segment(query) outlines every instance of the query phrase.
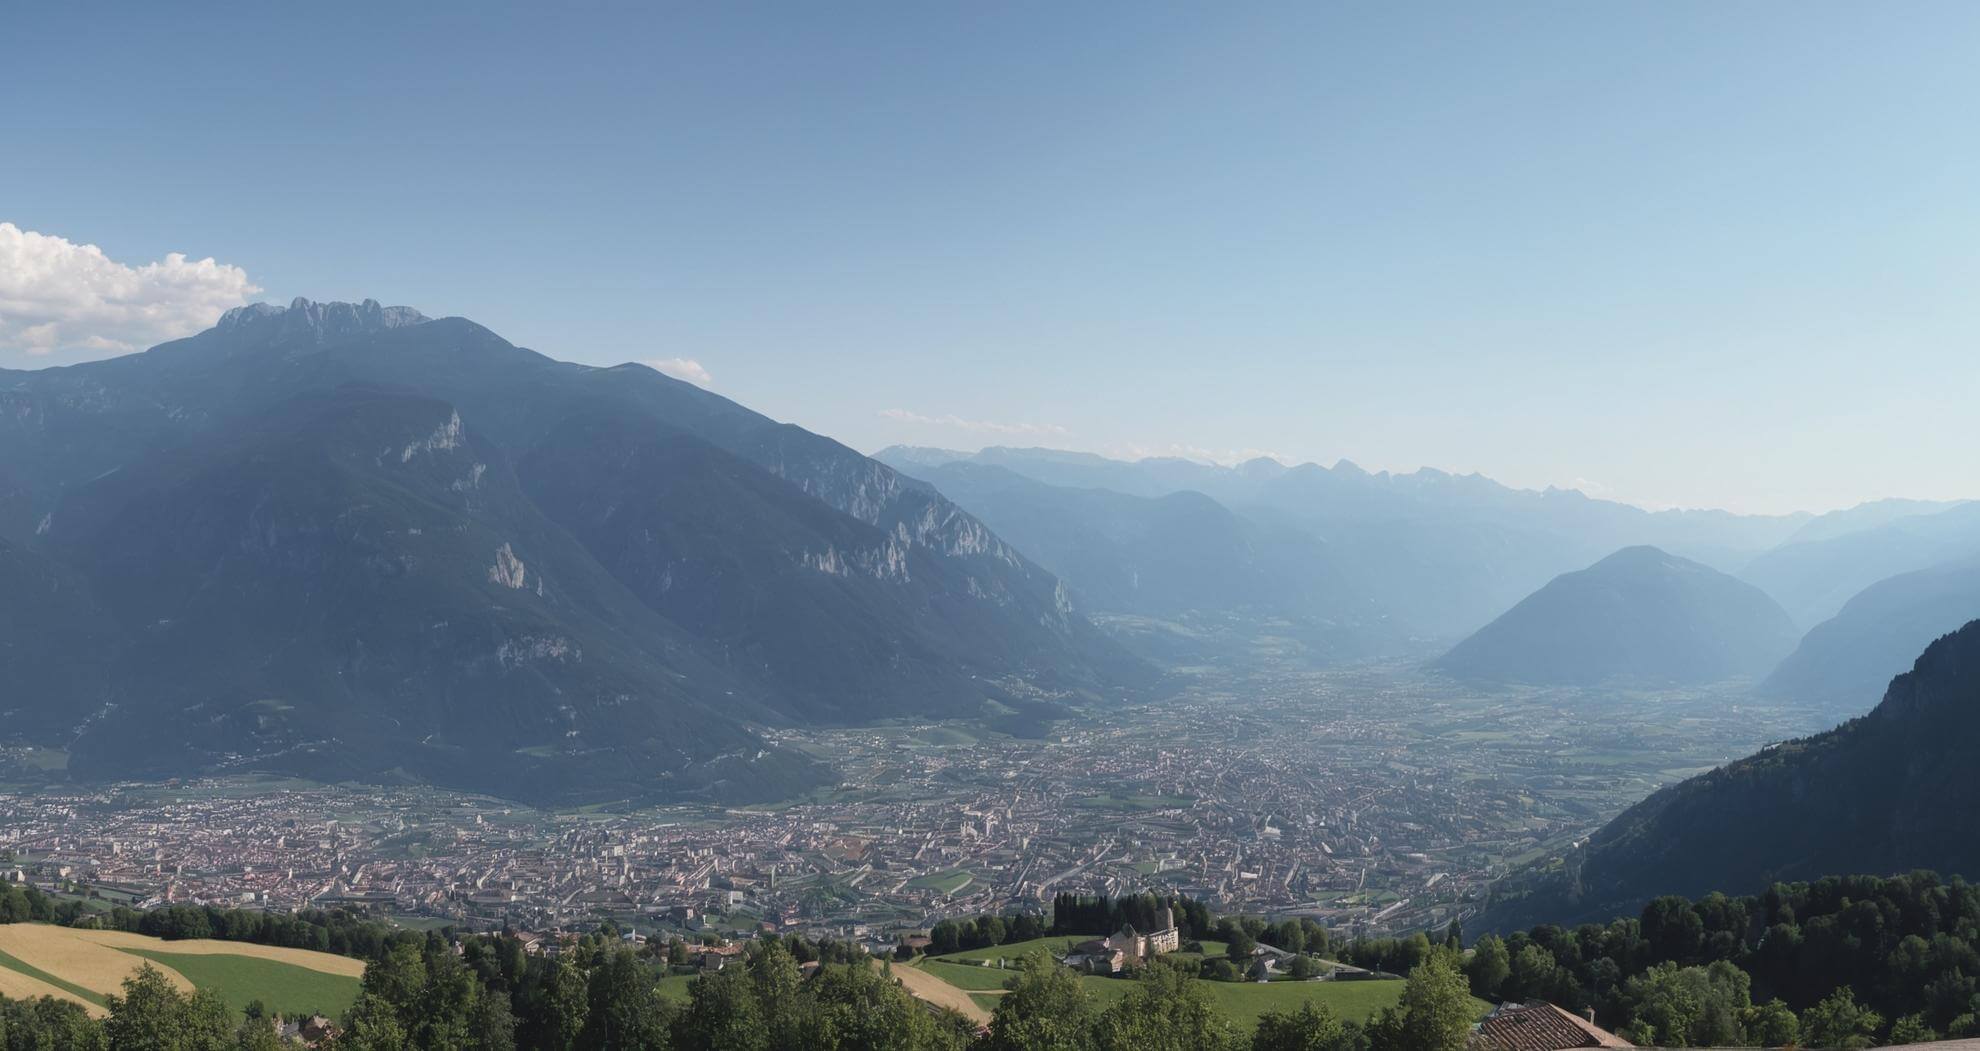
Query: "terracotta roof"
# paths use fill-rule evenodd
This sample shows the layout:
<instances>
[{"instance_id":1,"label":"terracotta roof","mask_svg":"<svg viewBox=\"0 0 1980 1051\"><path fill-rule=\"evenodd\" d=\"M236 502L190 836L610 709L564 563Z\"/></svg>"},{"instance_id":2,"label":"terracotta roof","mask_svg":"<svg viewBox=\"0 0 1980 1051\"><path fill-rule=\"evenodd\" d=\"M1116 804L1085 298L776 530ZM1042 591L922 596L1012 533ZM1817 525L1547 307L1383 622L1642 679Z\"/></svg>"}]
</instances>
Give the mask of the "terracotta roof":
<instances>
[{"instance_id":1,"label":"terracotta roof","mask_svg":"<svg viewBox=\"0 0 1980 1051\"><path fill-rule=\"evenodd\" d=\"M1632 1045L1581 1017L1544 1001L1535 1001L1522 1005L1504 1004L1480 1024L1475 1043L1492 1051L1562 1051L1574 1048L1628 1048Z\"/></svg>"}]
</instances>

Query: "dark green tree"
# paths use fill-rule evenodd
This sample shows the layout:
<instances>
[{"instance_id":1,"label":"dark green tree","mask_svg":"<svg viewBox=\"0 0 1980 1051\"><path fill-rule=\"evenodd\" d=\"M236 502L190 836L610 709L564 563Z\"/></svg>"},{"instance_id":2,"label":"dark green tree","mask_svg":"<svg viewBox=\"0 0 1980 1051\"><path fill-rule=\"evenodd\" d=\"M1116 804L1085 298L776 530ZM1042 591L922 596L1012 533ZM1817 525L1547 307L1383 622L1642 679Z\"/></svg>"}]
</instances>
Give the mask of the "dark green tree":
<instances>
[{"instance_id":1,"label":"dark green tree","mask_svg":"<svg viewBox=\"0 0 1980 1051\"><path fill-rule=\"evenodd\" d=\"M1016 976L1008 984L1009 992L998 1000L983 1045L984 1051L1084 1051L1089 1046L1095 1013L1092 1001L1075 974L1040 951L1023 957Z\"/></svg>"},{"instance_id":2,"label":"dark green tree","mask_svg":"<svg viewBox=\"0 0 1980 1051\"><path fill-rule=\"evenodd\" d=\"M1363 1040L1359 1028L1338 1019L1326 1004L1309 1001L1293 1012L1268 1012L1260 1018L1251 1042L1251 1051L1359 1051Z\"/></svg>"},{"instance_id":3,"label":"dark green tree","mask_svg":"<svg viewBox=\"0 0 1980 1051\"><path fill-rule=\"evenodd\" d=\"M1245 1043L1235 1029L1210 1004L1192 978L1180 968L1159 964L1145 969L1132 992L1102 1013L1095 1027L1092 1047L1104 1051L1210 1051L1245 1047Z\"/></svg>"},{"instance_id":4,"label":"dark green tree","mask_svg":"<svg viewBox=\"0 0 1980 1051\"><path fill-rule=\"evenodd\" d=\"M1852 990L1845 985L1801 1014L1801 1032L1805 1044L1812 1048L1853 1050L1871 1047L1877 1044L1877 1036L1883 1025L1883 1018L1879 1013L1858 1003Z\"/></svg>"},{"instance_id":5,"label":"dark green tree","mask_svg":"<svg viewBox=\"0 0 1980 1051\"><path fill-rule=\"evenodd\" d=\"M1495 935L1488 934L1479 939L1465 965L1465 969L1473 995L1489 1001L1497 1000L1510 973L1510 963L1504 942Z\"/></svg>"}]
</instances>

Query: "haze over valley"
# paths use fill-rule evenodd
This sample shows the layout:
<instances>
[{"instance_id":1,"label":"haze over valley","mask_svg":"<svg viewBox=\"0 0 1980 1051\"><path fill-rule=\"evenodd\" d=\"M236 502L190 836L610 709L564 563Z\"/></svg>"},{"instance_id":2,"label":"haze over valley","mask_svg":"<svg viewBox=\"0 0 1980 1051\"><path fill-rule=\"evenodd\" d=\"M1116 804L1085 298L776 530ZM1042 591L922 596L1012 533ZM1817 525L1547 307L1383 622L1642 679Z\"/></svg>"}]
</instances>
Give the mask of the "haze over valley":
<instances>
[{"instance_id":1,"label":"haze over valley","mask_svg":"<svg viewBox=\"0 0 1980 1051\"><path fill-rule=\"evenodd\" d=\"M1926 0L1892 11L1836 4L1000 5L140 5L113 0L0 14L0 1051L1569 1051L1655 1047L1859 1051L1980 1042L1980 517L1976 266L1980 7Z\"/></svg>"},{"instance_id":2,"label":"haze over valley","mask_svg":"<svg viewBox=\"0 0 1980 1051\"><path fill-rule=\"evenodd\" d=\"M816 900L795 875L834 882L833 907L870 921L914 922L930 909L1043 901L1074 872L1121 893L1146 880L1250 907L1306 910L1367 934L1472 918L1523 862L1565 850L1658 787L1865 712L1922 646L1971 618L1967 564L1980 554L1974 505L1889 500L1816 516L1644 510L1566 490L1530 491L1428 469L1401 476L1261 459L1233 466L997 447L969 454L893 446L870 457L638 364L602 368L558 363L464 319L431 319L409 307L300 301L231 310L212 330L129 357L53 370L6 373L6 559L9 681L28 685L2 715L13 777L64 795L139 778L194 778L222 817L239 778L288 777L467 793L511 806L686 807L698 823L742 803L833 831L812 853L778 848L783 890L760 889L757 911ZM1805 629L1756 580L1800 599L1854 587L1869 563L1895 571ZM881 827L922 828L928 844L871 875ZM762 879L768 862L723 818L711 848ZM420 892L393 876L399 907L453 913L445 878ZM336 878L263 889L303 905L322 893L374 893ZM533 921L579 919L554 899L527 902ZM962 843L924 812L969 814ZM1096 817L1047 829L1032 807ZM633 913L701 900L663 892ZM59 855L53 843L18 829L21 847ZM903 893L948 871L944 894Z\"/></svg>"}]
</instances>

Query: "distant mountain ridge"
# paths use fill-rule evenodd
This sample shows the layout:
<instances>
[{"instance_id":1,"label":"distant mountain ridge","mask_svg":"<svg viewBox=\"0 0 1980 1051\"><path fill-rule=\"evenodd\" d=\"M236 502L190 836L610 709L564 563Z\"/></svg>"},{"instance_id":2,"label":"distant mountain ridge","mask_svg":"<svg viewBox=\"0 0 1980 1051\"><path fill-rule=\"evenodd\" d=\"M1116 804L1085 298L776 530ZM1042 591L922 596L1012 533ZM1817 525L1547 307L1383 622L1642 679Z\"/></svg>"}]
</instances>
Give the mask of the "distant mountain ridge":
<instances>
[{"instance_id":1,"label":"distant mountain ridge","mask_svg":"<svg viewBox=\"0 0 1980 1051\"><path fill-rule=\"evenodd\" d=\"M1126 462L1083 453L993 447L974 453L895 447L875 454L911 474L953 469L961 464L999 467L1048 485L1071 489L1100 489L1152 499L1186 491L1204 494L1256 526L1305 534L1331 552L1334 584L1353 608L1378 607L1386 618L1386 629L1357 643L1369 652L1396 652L1398 640L1453 640L1470 634L1554 577L1628 546L1653 545L1724 570L1737 569L1814 520L1812 515L1742 516L1720 511L1649 511L1560 489L1518 491L1479 475L1455 475L1427 468L1406 474L1370 473L1344 460L1331 467L1256 459L1230 468L1168 457ZM996 507L963 499L964 505L994 520Z\"/></svg>"},{"instance_id":2,"label":"distant mountain ridge","mask_svg":"<svg viewBox=\"0 0 1980 1051\"><path fill-rule=\"evenodd\" d=\"M0 569L34 585L0 592L0 625L69 607L38 656L0 650L45 682L78 685L0 703L0 734L44 739L59 725L77 771L189 772L237 765L359 777L403 777L541 798L683 797L760 798L785 794L823 775L804 757L765 747L749 725L854 721L904 714L1012 717L1076 698L1107 699L1151 682L1151 671L1086 622L1061 583L930 488L830 441L637 365L603 369L553 361L461 318L431 320L405 307L298 302L233 310L212 330L129 357L39 372L0 372Z\"/></svg>"},{"instance_id":3,"label":"distant mountain ridge","mask_svg":"<svg viewBox=\"0 0 1980 1051\"><path fill-rule=\"evenodd\" d=\"M1900 574L1873 584L1846 602L1836 616L1814 627L1758 688L1762 694L1788 700L1826 705L1858 714L1891 678L1909 666L1917 654L1932 640L1980 616L1980 561L1968 561Z\"/></svg>"},{"instance_id":4,"label":"distant mountain ridge","mask_svg":"<svg viewBox=\"0 0 1980 1051\"><path fill-rule=\"evenodd\" d=\"M1801 626L1811 627L1835 616L1850 598L1878 581L1902 574L1964 559L1980 558L1980 502L1968 502L1922 514L1904 515L1865 527L1811 540L1784 544L1761 554L1739 570L1739 576L1774 595Z\"/></svg>"},{"instance_id":5,"label":"distant mountain ridge","mask_svg":"<svg viewBox=\"0 0 1980 1051\"><path fill-rule=\"evenodd\" d=\"M1534 916L1561 923L1633 910L1654 896L1754 887L1839 873L1892 874L1923 868L1971 877L1980 874L1980 841L1971 834L1971 815L1980 804L1980 764L1972 760L1973 743L1980 738L1980 621L1974 621L1930 644L1907 671L1893 679L1875 710L1823 734L1783 744L1658 791L1599 830L1559 873L1536 876L1524 895L1504 897L1488 909L1489 927L1517 925Z\"/></svg>"},{"instance_id":6,"label":"distant mountain ridge","mask_svg":"<svg viewBox=\"0 0 1980 1051\"><path fill-rule=\"evenodd\" d=\"M1195 660L1216 648L1203 637L1220 631L1225 620L1238 619L1295 639L1320 656L1356 655L1386 643L1397 629L1377 602L1345 585L1337 554L1312 533L1243 517L1202 493L1182 490L1153 498L1109 490L1048 485L999 466L971 461L947 461L931 467L906 463L902 469L934 485L1061 577L1090 608L1116 615L1114 630L1147 650ZM1183 631L1164 631L1135 619L1189 624Z\"/></svg>"},{"instance_id":7,"label":"distant mountain ridge","mask_svg":"<svg viewBox=\"0 0 1980 1051\"><path fill-rule=\"evenodd\" d=\"M1786 613L1759 589L1703 565L1644 545L1620 550L1586 569L1561 575L1462 642L1435 663L1439 668L1461 677L1500 682L1589 685L1615 680L1646 684L1701 683L1764 673L1795 645L1796 635Z\"/></svg>"}]
</instances>

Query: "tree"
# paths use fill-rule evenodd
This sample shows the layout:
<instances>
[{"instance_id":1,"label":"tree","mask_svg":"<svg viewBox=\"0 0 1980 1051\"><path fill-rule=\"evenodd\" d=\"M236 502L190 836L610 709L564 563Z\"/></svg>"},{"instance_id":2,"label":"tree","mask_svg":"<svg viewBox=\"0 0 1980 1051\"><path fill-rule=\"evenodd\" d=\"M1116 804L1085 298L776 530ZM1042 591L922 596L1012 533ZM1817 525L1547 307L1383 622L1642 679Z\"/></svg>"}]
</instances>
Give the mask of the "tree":
<instances>
[{"instance_id":1,"label":"tree","mask_svg":"<svg viewBox=\"0 0 1980 1051\"><path fill-rule=\"evenodd\" d=\"M1029 953L1021 960L1016 977L1008 983L1009 992L997 1001L983 1045L985 1051L1082 1051L1089 1046L1094 1018L1093 1004L1076 975L1043 953Z\"/></svg>"},{"instance_id":2,"label":"tree","mask_svg":"<svg viewBox=\"0 0 1980 1051\"><path fill-rule=\"evenodd\" d=\"M804 1038L803 1028L805 1020L800 1011L800 988L802 976L795 959L779 945L772 942L751 955L746 964L754 995L772 1046L778 1048L797 1046Z\"/></svg>"},{"instance_id":3,"label":"tree","mask_svg":"<svg viewBox=\"0 0 1980 1051\"><path fill-rule=\"evenodd\" d=\"M626 1049L660 1049L668 1047L673 1016L671 1005L659 995L656 978L629 949L612 950L592 969L587 982L588 1009L579 1042L584 1047L615 1051Z\"/></svg>"},{"instance_id":4,"label":"tree","mask_svg":"<svg viewBox=\"0 0 1980 1051\"><path fill-rule=\"evenodd\" d=\"M1495 935L1488 934L1479 939L1465 967L1473 994L1487 1000L1497 1000L1501 990L1510 974L1510 963L1504 942Z\"/></svg>"},{"instance_id":5,"label":"tree","mask_svg":"<svg viewBox=\"0 0 1980 1051\"><path fill-rule=\"evenodd\" d=\"M1791 1010L1778 998L1764 1004L1751 1006L1743 1017L1746 1042L1756 1046L1769 1047L1785 1047L1798 1044L1800 1035L1799 1021Z\"/></svg>"},{"instance_id":6,"label":"tree","mask_svg":"<svg viewBox=\"0 0 1980 1051\"><path fill-rule=\"evenodd\" d=\"M361 995L343 1019L343 1033L338 1042L338 1051L408 1051L412 1046L405 1030L400 1023L397 1008L378 994L366 993Z\"/></svg>"},{"instance_id":7,"label":"tree","mask_svg":"<svg viewBox=\"0 0 1980 1051\"><path fill-rule=\"evenodd\" d=\"M423 959L424 976L408 1012L402 1008L401 1022L415 1045L426 1051L469 1051L472 1018L483 988L462 961L445 947Z\"/></svg>"},{"instance_id":8,"label":"tree","mask_svg":"<svg viewBox=\"0 0 1980 1051\"><path fill-rule=\"evenodd\" d=\"M104 1024L105 1033L111 1045L121 1051L178 1051L185 1011L185 1001L163 973L147 962L122 982L123 995L108 997L108 1017Z\"/></svg>"},{"instance_id":9,"label":"tree","mask_svg":"<svg viewBox=\"0 0 1980 1051\"><path fill-rule=\"evenodd\" d=\"M1508 977L1501 985L1502 994L1508 999L1521 1000L1536 998L1547 998L1559 983L1558 964L1553 954L1540 945L1526 944L1511 956Z\"/></svg>"},{"instance_id":10,"label":"tree","mask_svg":"<svg viewBox=\"0 0 1980 1051\"><path fill-rule=\"evenodd\" d=\"M478 1051L516 1051L517 1022L508 996L492 990L478 998L470 1024L471 1045Z\"/></svg>"},{"instance_id":11,"label":"tree","mask_svg":"<svg viewBox=\"0 0 1980 1051\"><path fill-rule=\"evenodd\" d=\"M1463 926L1460 919L1454 916L1448 924L1443 941L1444 947L1462 951L1464 942Z\"/></svg>"},{"instance_id":12,"label":"tree","mask_svg":"<svg viewBox=\"0 0 1980 1051\"><path fill-rule=\"evenodd\" d=\"M674 1035L677 1046L714 1051L763 1051L771 1047L769 1031L755 996L755 991L743 968L730 967L711 975L704 975L691 984L689 1005L677 1023Z\"/></svg>"},{"instance_id":13,"label":"tree","mask_svg":"<svg viewBox=\"0 0 1980 1051\"><path fill-rule=\"evenodd\" d=\"M1468 982L1458 966L1456 953L1439 949L1409 974L1400 1001L1400 1051L1464 1051L1471 1031L1473 1015Z\"/></svg>"},{"instance_id":14,"label":"tree","mask_svg":"<svg viewBox=\"0 0 1980 1051\"><path fill-rule=\"evenodd\" d=\"M91 1018L80 1003L47 997L30 1000L10 1000L0 996L0 1046L19 1051L108 1051L104 1027Z\"/></svg>"},{"instance_id":15,"label":"tree","mask_svg":"<svg viewBox=\"0 0 1980 1051\"><path fill-rule=\"evenodd\" d=\"M426 960L419 946L402 943L390 947L367 963L362 980L363 993L376 997L394 1010L403 1029L409 1017L416 1012L420 993L426 982Z\"/></svg>"},{"instance_id":16,"label":"tree","mask_svg":"<svg viewBox=\"0 0 1980 1051\"><path fill-rule=\"evenodd\" d=\"M529 997L516 1000L523 1016L519 1019L519 1042L542 1051L571 1051L575 1048L588 1013L587 976L574 960L568 958L547 962L529 983Z\"/></svg>"},{"instance_id":17,"label":"tree","mask_svg":"<svg viewBox=\"0 0 1980 1051\"><path fill-rule=\"evenodd\" d=\"M277 1032L274 1019L270 1017L244 1018L238 1029L233 1047L235 1051L283 1051L283 1042Z\"/></svg>"},{"instance_id":18,"label":"tree","mask_svg":"<svg viewBox=\"0 0 1980 1051\"><path fill-rule=\"evenodd\" d=\"M1889 1042L1893 1045L1934 1042L1940 1037L1925 1021L1921 1014L1913 1014L1899 1018L1892 1026Z\"/></svg>"},{"instance_id":19,"label":"tree","mask_svg":"<svg viewBox=\"0 0 1980 1051\"><path fill-rule=\"evenodd\" d=\"M1094 1029L1094 1038L1089 1046L1104 1051L1211 1051L1218 1048L1235 1049L1244 1046L1237 1032L1209 1003L1192 979L1178 967L1159 964L1147 968L1137 981L1136 988L1102 1014Z\"/></svg>"},{"instance_id":20,"label":"tree","mask_svg":"<svg viewBox=\"0 0 1980 1051\"><path fill-rule=\"evenodd\" d=\"M239 1027L233 1020L232 1012L218 995L208 990L196 990L183 1001L180 1015L178 1040L176 1046L184 1051L231 1051L237 1043Z\"/></svg>"},{"instance_id":21,"label":"tree","mask_svg":"<svg viewBox=\"0 0 1980 1051\"><path fill-rule=\"evenodd\" d=\"M1750 980L1746 974L1723 960L1706 967L1681 967L1668 961L1626 982L1622 995L1636 1021L1630 1030L1632 1041L1670 1047L1731 1046L1745 1044L1744 1021L1750 1010Z\"/></svg>"},{"instance_id":22,"label":"tree","mask_svg":"<svg viewBox=\"0 0 1980 1051\"><path fill-rule=\"evenodd\" d=\"M1251 1043L1251 1051L1356 1051L1361 1039L1359 1028L1338 1019L1326 1004L1309 1001L1293 1012L1268 1012L1260 1018Z\"/></svg>"},{"instance_id":23,"label":"tree","mask_svg":"<svg viewBox=\"0 0 1980 1051\"><path fill-rule=\"evenodd\" d=\"M840 964L821 967L804 986L804 1020L799 1043L776 1046L827 1049L888 1049L892 1051L961 1051L968 1041L969 1027L957 1025L950 1012L937 1019L915 1001L891 978L868 965Z\"/></svg>"},{"instance_id":24,"label":"tree","mask_svg":"<svg viewBox=\"0 0 1980 1051\"><path fill-rule=\"evenodd\" d=\"M1664 896L1652 900L1643 910L1641 921L1643 935L1656 959L1687 964L1697 959L1703 946L1705 933L1703 921L1686 898L1675 896Z\"/></svg>"},{"instance_id":25,"label":"tree","mask_svg":"<svg viewBox=\"0 0 1980 1051\"><path fill-rule=\"evenodd\" d=\"M1807 1047L1848 1050L1873 1047L1884 1020L1880 1014L1858 1004L1851 988L1844 986L1802 1013L1801 1020L1802 1036Z\"/></svg>"}]
</instances>

